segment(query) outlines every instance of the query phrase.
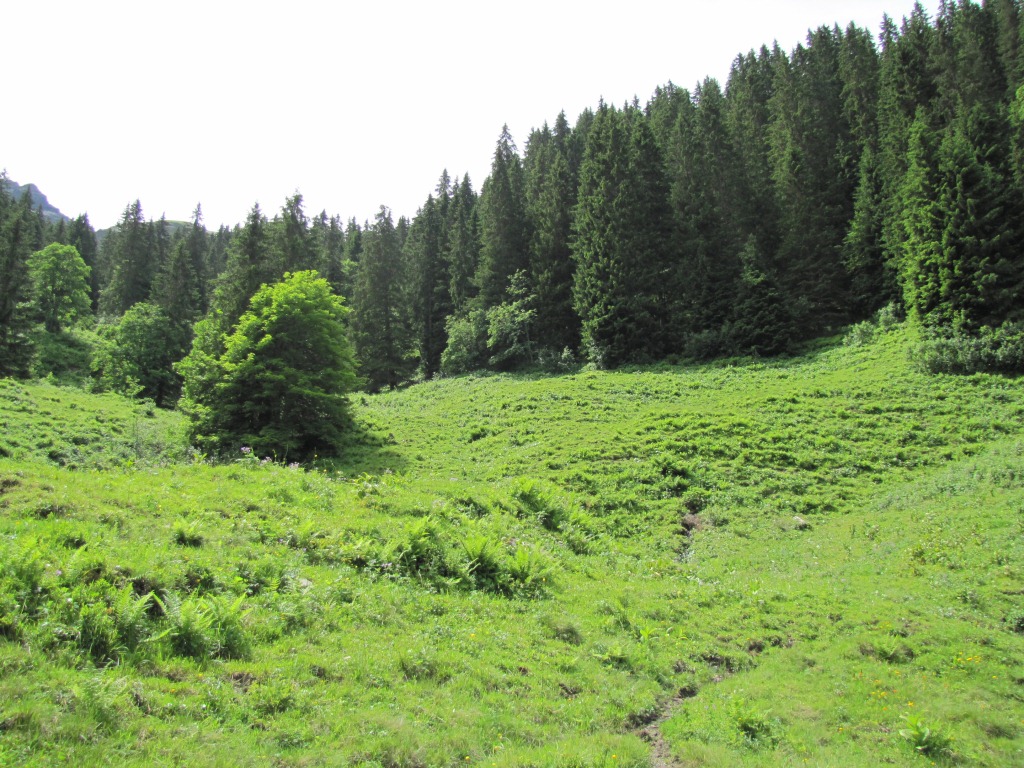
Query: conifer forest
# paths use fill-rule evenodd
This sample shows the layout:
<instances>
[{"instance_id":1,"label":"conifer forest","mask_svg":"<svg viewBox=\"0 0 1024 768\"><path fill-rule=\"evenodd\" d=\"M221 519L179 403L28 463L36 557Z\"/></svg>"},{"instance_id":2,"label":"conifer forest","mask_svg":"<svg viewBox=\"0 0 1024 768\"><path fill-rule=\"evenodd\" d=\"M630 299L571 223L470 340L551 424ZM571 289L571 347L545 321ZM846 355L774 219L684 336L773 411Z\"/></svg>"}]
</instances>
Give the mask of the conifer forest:
<instances>
[{"instance_id":1,"label":"conifer forest","mask_svg":"<svg viewBox=\"0 0 1024 768\"><path fill-rule=\"evenodd\" d=\"M921 7L876 29L817 27L792 51L769 45L736 56L726 81L658 85L648 99L559 114L521 138L501 128L485 180L442 171L413 216L311 213L299 192L231 227L206 221L199 203L188 222L151 217L136 199L109 230L41 204L38 190L0 173L0 765L435 768L727 768L1024 765L1024 2L945 0L933 18Z\"/></svg>"},{"instance_id":2,"label":"conifer forest","mask_svg":"<svg viewBox=\"0 0 1024 768\"><path fill-rule=\"evenodd\" d=\"M563 113L531 132L520 148L506 129L497 138L490 175L479 185L444 171L413 218L396 220L384 205L370 222L306 211L298 193L272 213L254 206L241 226L206 229L199 205L191 222L147 220L139 200L128 204L119 223L99 239L86 216L53 224L23 201L0 192L3 243L0 300L0 371L24 375L32 364L30 327L41 321L50 335L61 331L60 314L95 319L101 335L116 347L97 362L97 380L114 389L133 387L165 406L178 398L182 380L171 364L188 354L217 355L258 288L291 272L316 270L352 312L346 320L363 383L371 392L446 373L587 361L605 367L670 359L777 354L888 307L918 324L935 343L935 365L1019 370L1024 273L1024 49L1019 2L947 2L933 21L919 5L902 23L885 17L879 33L853 26L814 29L792 52L769 46L737 56L725 84L708 78L690 90L668 82L644 103L599 104L572 119ZM32 277L30 256L51 242L74 247L84 264L63 288ZM89 300L57 311L53 291L78 291L83 280ZM127 338L138 333L156 334L136 350Z\"/></svg>"}]
</instances>

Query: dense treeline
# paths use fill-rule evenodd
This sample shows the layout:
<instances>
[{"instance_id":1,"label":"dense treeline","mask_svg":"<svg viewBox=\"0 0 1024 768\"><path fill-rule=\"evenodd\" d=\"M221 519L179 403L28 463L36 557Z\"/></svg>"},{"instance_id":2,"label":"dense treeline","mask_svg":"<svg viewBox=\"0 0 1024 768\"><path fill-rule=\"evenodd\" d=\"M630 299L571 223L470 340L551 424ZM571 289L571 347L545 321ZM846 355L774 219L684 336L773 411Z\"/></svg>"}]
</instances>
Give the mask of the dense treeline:
<instances>
[{"instance_id":1,"label":"dense treeline","mask_svg":"<svg viewBox=\"0 0 1024 768\"><path fill-rule=\"evenodd\" d=\"M374 390L423 377L487 367L502 369L585 359L605 367L682 356L771 355L893 305L948 348L987 339L990 365L1012 371L1024 357L1024 21L1020 0L948 1L932 21L919 4L900 25L885 17L878 37L854 26L816 29L789 54L774 45L736 57L725 87L709 78L690 91L668 83L645 104L599 104L570 123L565 114L531 132L521 153L506 127L498 138L489 175L477 194L467 176L452 179L446 171L412 220L395 220L384 206L370 223L305 213L301 195L291 196L271 219L256 205L240 227L207 231L198 206L191 222L146 221L138 201L128 206L120 222L99 241L85 217L51 226L25 197L15 201L0 187L0 372L29 373L33 324L59 333L60 323L42 316L44 288L33 284L30 256L52 242L74 246L84 263L88 296L105 340L92 365L99 382L171 403L180 387L170 365L189 352L191 371L224 354L225 343L260 287L295 272L315 269L352 308L347 323L365 385Z\"/></svg>"}]
</instances>

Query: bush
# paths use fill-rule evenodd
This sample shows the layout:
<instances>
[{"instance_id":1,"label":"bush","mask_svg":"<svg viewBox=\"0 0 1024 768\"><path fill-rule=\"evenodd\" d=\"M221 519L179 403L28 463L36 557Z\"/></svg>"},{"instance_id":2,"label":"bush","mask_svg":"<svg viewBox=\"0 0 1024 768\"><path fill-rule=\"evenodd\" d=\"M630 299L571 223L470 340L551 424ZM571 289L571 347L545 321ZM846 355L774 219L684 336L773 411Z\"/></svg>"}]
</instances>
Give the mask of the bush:
<instances>
[{"instance_id":1,"label":"bush","mask_svg":"<svg viewBox=\"0 0 1024 768\"><path fill-rule=\"evenodd\" d=\"M100 328L101 344L94 357L93 364L100 388L107 389L130 396L137 396L151 399L158 405L167 405L177 398L181 382L172 367L185 351L181 329L177 327L160 307L140 302L131 307L117 323Z\"/></svg>"},{"instance_id":2,"label":"bush","mask_svg":"<svg viewBox=\"0 0 1024 768\"><path fill-rule=\"evenodd\" d=\"M911 358L922 370L931 373L970 374L980 372L1012 374L1024 373L1024 323L1005 323L997 328L982 327L976 335L959 329L946 332L931 332L920 342L911 349Z\"/></svg>"},{"instance_id":3,"label":"bush","mask_svg":"<svg viewBox=\"0 0 1024 768\"><path fill-rule=\"evenodd\" d=\"M482 310L476 309L461 317L452 316L448 320L446 326L448 337L448 343L441 357L441 371L447 375L455 375L483 368L487 361L487 348L488 326L487 314Z\"/></svg>"},{"instance_id":4,"label":"bush","mask_svg":"<svg viewBox=\"0 0 1024 768\"><path fill-rule=\"evenodd\" d=\"M259 455L301 460L316 454L326 455L336 453L348 421L347 394L357 386L355 362L345 323L348 310L315 271L286 273L280 283L264 286L251 298L249 311L241 317L232 334L223 338L223 353L214 358L203 345L215 341L206 325L188 357L175 367L185 378L182 408L193 420L193 439L202 446L219 454L245 444Z\"/></svg>"}]
</instances>

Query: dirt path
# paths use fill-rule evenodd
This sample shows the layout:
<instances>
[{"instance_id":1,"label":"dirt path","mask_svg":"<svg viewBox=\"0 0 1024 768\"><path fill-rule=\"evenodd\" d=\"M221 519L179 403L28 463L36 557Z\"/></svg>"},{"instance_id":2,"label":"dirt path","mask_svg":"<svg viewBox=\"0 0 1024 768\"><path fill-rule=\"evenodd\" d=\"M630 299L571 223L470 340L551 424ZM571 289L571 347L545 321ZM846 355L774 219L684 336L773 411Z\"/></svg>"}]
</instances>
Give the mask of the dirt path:
<instances>
[{"instance_id":1,"label":"dirt path","mask_svg":"<svg viewBox=\"0 0 1024 768\"><path fill-rule=\"evenodd\" d=\"M651 768L682 768L682 764L673 757L668 743L661 733L661 725L673 715L679 707L696 694L695 690L684 688L662 706L655 717L644 724L635 731L640 738L651 746Z\"/></svg>"}]
</instances>

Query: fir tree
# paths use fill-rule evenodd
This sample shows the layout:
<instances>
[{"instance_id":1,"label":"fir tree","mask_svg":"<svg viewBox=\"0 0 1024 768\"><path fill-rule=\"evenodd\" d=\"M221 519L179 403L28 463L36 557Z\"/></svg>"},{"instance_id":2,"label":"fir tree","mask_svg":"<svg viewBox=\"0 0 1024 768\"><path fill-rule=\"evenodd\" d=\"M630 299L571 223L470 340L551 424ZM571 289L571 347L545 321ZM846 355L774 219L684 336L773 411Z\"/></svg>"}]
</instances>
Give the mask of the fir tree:
<instances>
[{"instance_id":1,"label":"fir tree","mask_svg":"<svg viewBox=\"0 0 1024 768\"><path fill-rule=\"evenodd\" d=\"M22 376L27 374L31 353L30 331L31 327L31 278L28 267L30 254L41 247L42 224L41 215L33 211L29 192L27 188L16 203L8 193L6 176L0 173L0 376Z\"/></svg>"},{"instance_id":2,"label":"fir tree","mask_svg":"<svg viewBox=\"0 0 1024 768\"><path fill-rule=\"evenodd\" d=\"M579 320L572 305L573 264L570 245L573 210L576 204L577 178L573 175L570 163L571 132L564 114L560 113L552 131L546 126L532 135L525 156L527 210L531 235L530 248L530 281L534 298L533 307L535 311L534 330L539 344L558 352L565 348L576 349L579 343Z\"/></svg>"},{"instance_id":3,"label":"fir tree","mask_svg":"<svg viewBox=\"0 0 1024 768\"><path fill-rule=\"evenodd\" d=\"M137 200L126 207L120 221L103 241L100 254L101 269L109 279L101 288L100 309L106 315L119 316L134 304L147 298L156 272L154 260L150 250L152 245L151 232L144 217L140 202Z\"/></svg>"},{"instance_id":4,"label":"fir tree","mask_svg":"<svg viewBox=\"0 0 1024 768\"><path fill-rule=\"evenodd\" d=\"M481 238L480 261L476 279L485 308L498 305L506 298L511 276L517 272L528 270L528 248L529 238L525 207L523 169L515 144L505 125L499 138L493 158L490 175L484 185L480 200Z\"/></svg>"},{"instance_id":5,"label":"fir tree","mask_svg":"<svg viewBox=\"0 0 1024 768\"><path fill-rule=\"evenodd\" d=\"M669 250L670 215L667 186L660 154L642 115L635 109L621 111L602 104L591 128L580 179L579 199L573 223L573 256L576 262L574 305L582 321L582 342L592 362L612 367L625 362L659 358L666 351L667 329L664 288L670 271Z\"/></svg>"},{"instance_id":6,"label":"fir tree","mask_svg":"<svg viewBox=\"0 0 1024 768\"><path fill-rule=\"evenodd\" d=\"M397 233L389 210L383 205L375 218L374 226L364 233L363 251L360 257L353 297L352 335L361 373L371 390L375 391L386 387L395 387L406 380L414 366L408 322L408 315L402 288L402 257Z\"/></svg>"},{"instance_id":7,"label":"fir tree","mask_svg":"<svg viewBox=\"0 0 1024 768\"><path fill-rule=\"evenodd\" d=\"M430 195L412 223L404 249L405 272L409 283L412 330L418 347L421 372L428 379L439 371L441 356L447 342L444 322L451 311L449 292L450 277L444 257L445 247L445 210L449 207L446 174L439 185L439 200Z\"/></svg>"}]
</instances>

